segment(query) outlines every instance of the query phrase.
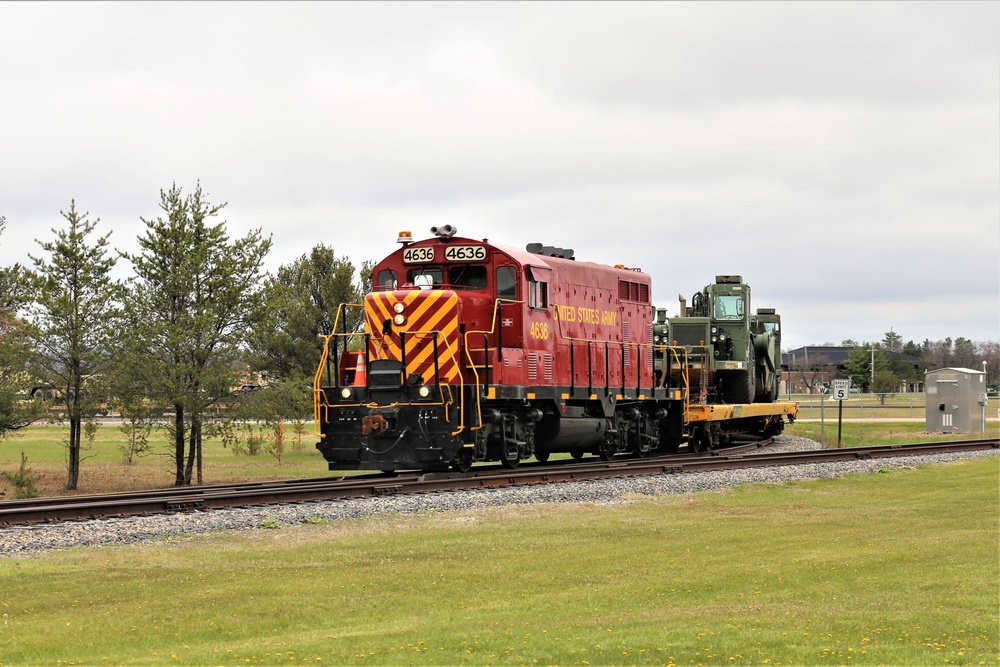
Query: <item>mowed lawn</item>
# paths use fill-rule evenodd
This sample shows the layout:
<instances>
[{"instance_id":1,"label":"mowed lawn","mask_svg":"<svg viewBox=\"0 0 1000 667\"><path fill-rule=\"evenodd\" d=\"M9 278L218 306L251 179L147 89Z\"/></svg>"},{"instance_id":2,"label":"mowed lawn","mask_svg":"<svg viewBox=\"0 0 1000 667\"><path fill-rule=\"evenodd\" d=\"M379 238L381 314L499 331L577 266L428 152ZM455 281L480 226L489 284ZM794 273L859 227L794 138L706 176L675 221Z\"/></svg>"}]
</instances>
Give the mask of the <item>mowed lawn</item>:
<instances>
[{"instance_id":1,"label":"mowed lawn","mask_svg":"<svg viewBox=\"0 0 1000 667\"><path fill-rule=\"evenodd\" d=\"M746 485L722 492L643 499L622 506L540 505L315 524L115 547L73 549L26 559L0 559L0 664L9 665L133 664L220 665L338 664L347 665L537 665L671 664L682 665L1000 665L1000 459L991 457L940 465L780 485Z\"/></svg>"}]
</instances>

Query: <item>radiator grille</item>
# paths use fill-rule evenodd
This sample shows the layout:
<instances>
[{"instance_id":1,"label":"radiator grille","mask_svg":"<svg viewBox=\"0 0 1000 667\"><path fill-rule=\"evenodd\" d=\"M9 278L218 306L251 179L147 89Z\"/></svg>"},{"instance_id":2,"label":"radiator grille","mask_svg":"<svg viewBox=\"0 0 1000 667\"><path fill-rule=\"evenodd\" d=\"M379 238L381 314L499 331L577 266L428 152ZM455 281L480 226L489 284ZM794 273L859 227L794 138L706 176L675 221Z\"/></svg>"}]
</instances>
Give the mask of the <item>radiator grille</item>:
<instances>
[{"instance_id":1,"label":"radiator grille","mask_svg":"<svg viewBox=\"0 0 1000 667\"><path fill-rule=\"evenodd\" d=\"M701 345L706 338L706 327L702 324L678 324L671 326L670 331L672 337L671 344L674 340L679 346L692 346Z\"/></svg>"}]
</instances>

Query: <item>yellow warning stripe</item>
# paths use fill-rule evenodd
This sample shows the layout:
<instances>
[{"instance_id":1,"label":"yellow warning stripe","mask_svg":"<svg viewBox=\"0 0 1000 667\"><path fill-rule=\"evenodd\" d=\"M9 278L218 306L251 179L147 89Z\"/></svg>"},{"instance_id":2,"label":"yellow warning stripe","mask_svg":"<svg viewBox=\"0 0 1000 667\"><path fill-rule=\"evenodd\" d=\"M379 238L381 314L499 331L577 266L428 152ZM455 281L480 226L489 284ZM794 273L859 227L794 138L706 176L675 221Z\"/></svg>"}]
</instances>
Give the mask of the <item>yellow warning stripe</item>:
<instances>
[{"instance_id":1,"label":"yellow warning stripe","mask_svg":"<svg viewBox=\"0 0 1000 667\"><path fill-rule=\"evenodd\" d=\"M406 344L407 362L406 374L419 373L425 382L433 378L433 346L429 340L432 331L439 330L439 355L446 348L452 351L451 355L441 355L439 362L439 374L446 381L457 379L460 371L453 355L458 331L457 307L458 299L455 293L436 290L423 291L413 290L400 299L393 293L372 293L366 298L365 307L369 330L372 335L376 356L381 358L383 351L396 360L402 360L402 351L397 341L381 334L382 322L395 316L393 306L401 301L405 306L406 325L393 329L398 333L402 331L409 335Z\"/></svg>"}]
</instances>

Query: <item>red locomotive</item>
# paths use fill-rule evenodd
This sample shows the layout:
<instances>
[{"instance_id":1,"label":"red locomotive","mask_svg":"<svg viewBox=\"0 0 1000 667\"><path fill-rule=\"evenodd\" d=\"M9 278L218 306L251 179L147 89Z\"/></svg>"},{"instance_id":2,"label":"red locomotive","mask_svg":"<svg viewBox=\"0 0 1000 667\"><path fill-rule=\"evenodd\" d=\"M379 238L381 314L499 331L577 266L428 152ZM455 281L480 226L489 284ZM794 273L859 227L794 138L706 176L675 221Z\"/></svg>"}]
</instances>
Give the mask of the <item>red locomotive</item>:
<instances>
[{"instance_id":1,"label":"red locomotive","mask_svg":"<svg viewBox=\"0 0 1000 667\"><path fill-rule=\"evenodd\" d=\"M344 308L364 308L364 331L335 331L328 338L314 384L316 420L321 438L317 446L333 470L458 469L466 472L475 461L498 461L511 468L530 456L543 461L555 452L567 452L577 459L589 452L606 459L623 452L642 456L653 450L675 451L691 429L685 386L670 386L671 364L684 364L683 355L655 341L650 276L636 269L576 261L572 250L532 244L523 250L456 236L454 227L432 228L433 238L414 242L407 231L400 234L401 247L373 267L373 290L360 305L342 304L336 320L346 322Z\"/></svg>"}]
</instances>

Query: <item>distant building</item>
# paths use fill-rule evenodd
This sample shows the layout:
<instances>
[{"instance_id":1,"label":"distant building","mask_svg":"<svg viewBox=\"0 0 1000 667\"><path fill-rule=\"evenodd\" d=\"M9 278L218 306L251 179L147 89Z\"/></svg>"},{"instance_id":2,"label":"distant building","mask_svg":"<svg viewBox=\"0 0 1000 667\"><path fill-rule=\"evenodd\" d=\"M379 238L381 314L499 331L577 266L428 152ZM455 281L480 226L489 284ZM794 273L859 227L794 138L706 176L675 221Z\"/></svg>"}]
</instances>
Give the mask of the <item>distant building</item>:
<instances>
[{"instance_id":1,"label":"distant building","mask_svg":"<svg viewBox=\"0 0 1000 667\"><path fill-rule=\"evenodd\" d=\"M782 375L786 393L814 393L821 387L829 387L833 379L846 376L845 365L853 346L804 346L782 354ZM897 352L888 353L884 350L876 350L881 354L890 354L915 368L919 366L920 360L914 357ZM900 393L923 391L923 382L904 382L899 389Z\"/></svg>"},{"instance_id":2,"label":"distant building","mask_svg":"<svg viewBox=\"0 0 1000 667\"><path fill-rule=\"evenodd\" d=\"M843 376L843 369L852 347L848 346L804 346L782 354L782 376L785 386L784 393L811 393L818 392L820 387L829 387L833 379Z\"/></svg>"}]
</instances>

